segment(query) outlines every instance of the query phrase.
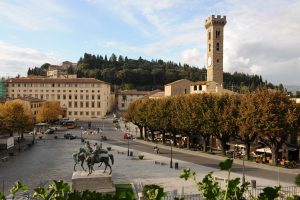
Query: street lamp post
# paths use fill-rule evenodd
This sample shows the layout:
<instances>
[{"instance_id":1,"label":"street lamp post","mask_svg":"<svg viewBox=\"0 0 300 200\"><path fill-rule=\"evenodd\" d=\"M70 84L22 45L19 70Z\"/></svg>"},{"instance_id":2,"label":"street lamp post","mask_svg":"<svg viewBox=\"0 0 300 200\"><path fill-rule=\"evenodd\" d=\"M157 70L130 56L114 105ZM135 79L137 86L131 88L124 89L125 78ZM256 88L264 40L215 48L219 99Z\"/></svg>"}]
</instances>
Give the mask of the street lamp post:
<instances>
[{"instance_id":1,"label":"street lamp post","mask_svg":"<svg viewBox=\"0 0 300 200\"><path fill-rule=\"evenodd\" d=\"M81 142L83 142L83 136L82 138L83 130L84 129L81 125Z\"/></svg>"},{"instance_id":2,"label":"street lamp post","mask_svg":"<svg viewBox=\"0 0 300 200\"><path fill-rule=\"evenodd\" d=\"M171 140L170 144L171 142L171 151L170 164L170 168L173 168L173 160L172 156L173 158L172 147L173 141Z\"/></svg>"},{"instance_id":3,"label":"street lamp post","mask_svg":"<svg viewBox=\"0 0 300 200\"><path fill-rule=\"evenodd\" d=\"M127 137L128 145L128 157L129 155L129 136Z\"/></svg>"},{"instance_id":4,"label":"street lamp post","mask_svg":"<svg viewBox=\"0 0 300 200\"><path fill-rule=\"evenodd\" d=\"M243 160L242 158L243 163L242 161L243 165L243 170L242 183L243 185L245 182L245 170L244 159L245 155L243 154L242 156Z\"/></svg>"}]
</instances>

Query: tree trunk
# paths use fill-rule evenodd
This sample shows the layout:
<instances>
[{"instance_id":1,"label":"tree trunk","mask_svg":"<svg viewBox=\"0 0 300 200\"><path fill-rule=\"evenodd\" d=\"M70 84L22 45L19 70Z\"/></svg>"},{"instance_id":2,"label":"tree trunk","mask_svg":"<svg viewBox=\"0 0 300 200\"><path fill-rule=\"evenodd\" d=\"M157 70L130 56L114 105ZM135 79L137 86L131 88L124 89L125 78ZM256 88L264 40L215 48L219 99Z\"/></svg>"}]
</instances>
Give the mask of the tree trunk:
<instances>
[{"instance_id":1,"label":"tree trunk","mask_svg":"<svg viewBox=\"0 0 300 200\"><path fill-rule=\"evenodd\" d=\"M191 137L187 136L187 149L190 149L190 138Z\"/></svg>"},{"instance_id":2,"label":"tree trunk","mask_svg":"<svg viewBox=\"0 0 300 200\"><path fill-rule=\"evenodd\" d=\"M208 147L210 137L203 137L203 151L205 152L209 151L208 150L207 146Z\"/></svg>"},{"instance_id":3,"label":"tree trunk","mask_svg":"<svg viewBox=\"0 0 300 200\"><path fill-rule=\"evenodd\" d=\"M222 155L225 156L226 156L226 141L222 139L219 139L219 140L221 144Z\"/></svg>"},{"instance_id":4,"label":"tree trunk","mask_svg":"<svg viewBox=\"0 0 300 200\"><path fill-rule=\"evenodd\" d=\"M150 130L151 134L151 139L153 143L154 141L154 131Z\"/></svg>"},{"instance_id":5,"label":"tree trunk","mask_svg":"<svg viewBox=\"0 0 300 200\"><path fill-rule=\"evenodd\" d=\"M177 146L176 137L176 133L173 132L172 135L173 133L173 146Z\"/></svg>"},{"instance_id":6,"label":"tree trunk","mask_svg":"<svg viewBox=\"0 0 300 200\"><path fill-rule=\"evenodd\" d=\"M278 158L279 148L272 146L271 150L272 152L272 163L275 165L277 165L278 161Z\"/></svg>"},{"instance_id":7,"label":"tree trunk","mask_svg":"<svg viewBox=\"0 0 300 200\"><path fill-rule=\"evenodd\" d=\"M213 136L209 136L210 140L210 152L212 153L213 152L212 147L213 149Z\"/></svg>"},{"instance_id":8,"label":"tree trunk","mask_svg":"<svg viewBox=\"0 0 300 200\"><path fill-rule=\"evenodd\" d=\"M162 134L162 143L165 144L165 131L163 131Z\"/></svg>"},{"instance_id":9,"label":"tree trunk","mask_svg":"<svg viewBox=\"0 0 300 200\"><path fill-rule=\"evenodd\" d=\"M245 148L246 146L245 153L245 158L246 160L250 160L250 141L245 141Z\"/></svg>"},{"instance_id":10,"label":"tree trunk","mask_svg":"<svg viewBox=\"0 0 300 200\"><path fill-rule=\"evenodd\" d=\"M140 138L143 139L143 127L139 126Z\"/></svg>"}]
</instances>

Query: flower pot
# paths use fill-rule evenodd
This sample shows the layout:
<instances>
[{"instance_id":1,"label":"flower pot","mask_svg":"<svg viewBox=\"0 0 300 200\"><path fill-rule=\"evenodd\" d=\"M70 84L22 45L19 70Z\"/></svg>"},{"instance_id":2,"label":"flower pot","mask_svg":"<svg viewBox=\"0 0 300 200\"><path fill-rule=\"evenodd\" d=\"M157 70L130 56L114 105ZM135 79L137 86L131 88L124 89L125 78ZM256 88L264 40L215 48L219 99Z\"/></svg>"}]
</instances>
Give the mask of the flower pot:
<instances>
[{"instance_id":1,"label":"flower pot","mask_svg":"<svg viewBox=\"0 0 300 200\"><path fill-rule=\"evenodd\" d=\"M110 151L111 151L112 148L111 147L107 147L107 150Z\"/></svg>"},{"instance_id":2,"label":"flower pot","mask_svg":"<svg viewBox=\"0 0 300 200\"><path fill-rule=\"evenodd\" d=\"M138 156L141 161L144 157L144 155L140 155Z\"/></svg>"}]
</instances>

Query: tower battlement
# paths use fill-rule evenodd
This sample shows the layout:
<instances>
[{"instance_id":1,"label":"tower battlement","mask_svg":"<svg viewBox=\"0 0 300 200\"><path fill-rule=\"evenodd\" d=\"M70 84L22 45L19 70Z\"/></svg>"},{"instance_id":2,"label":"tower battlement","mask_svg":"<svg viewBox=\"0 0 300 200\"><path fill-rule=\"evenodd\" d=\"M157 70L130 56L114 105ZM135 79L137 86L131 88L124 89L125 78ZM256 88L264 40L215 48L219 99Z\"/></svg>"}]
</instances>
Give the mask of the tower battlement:
<instances>
[{"instance_id":1,"label":"tower battlement","mask_svg":"<svg viewBox=\"0 0 300 200\"><path fill-rule=\"evenodd\" d=\"M225 26L226 22L226 16L216 15L218 16L212 15L208 17L205 21L205 28L207 28L212 25L220 25Z\"/></svg>"}]
</instances>

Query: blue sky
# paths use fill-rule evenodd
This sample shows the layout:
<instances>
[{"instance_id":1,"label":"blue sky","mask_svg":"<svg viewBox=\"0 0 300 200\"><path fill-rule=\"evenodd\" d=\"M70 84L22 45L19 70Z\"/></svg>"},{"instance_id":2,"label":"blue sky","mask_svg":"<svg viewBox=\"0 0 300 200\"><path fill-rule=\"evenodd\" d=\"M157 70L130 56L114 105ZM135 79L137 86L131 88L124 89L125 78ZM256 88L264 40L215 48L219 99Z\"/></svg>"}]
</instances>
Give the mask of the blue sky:
<instances>
[{"instance_id":1,"label":"blue sky","mask_svg":"<svg viewBox=\"0 0 300 200\"><path fill-rule=\"evenodd\" d=\"M255 0L249 1L233 0L128 0L28 0L0 0L0 76L13 76L17 74L26 75L28 67L39 66L46 62L58 64L66 60L76 62L86 52L94 54L105 54L109 56L113 53L134 58L142 57L148 59L161 59L190 64L199 67L206 66L206 37L204 25L205 18L212 14L227 15L227 23L225 27L224 56L224 71L232 72L237 71L252 74L259 74L269 81L276 83L300 85L300 22L300 1L294 0Z\"/></svg>"}]
</instances>

